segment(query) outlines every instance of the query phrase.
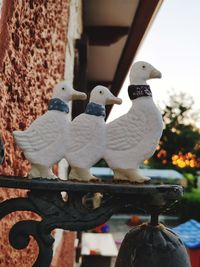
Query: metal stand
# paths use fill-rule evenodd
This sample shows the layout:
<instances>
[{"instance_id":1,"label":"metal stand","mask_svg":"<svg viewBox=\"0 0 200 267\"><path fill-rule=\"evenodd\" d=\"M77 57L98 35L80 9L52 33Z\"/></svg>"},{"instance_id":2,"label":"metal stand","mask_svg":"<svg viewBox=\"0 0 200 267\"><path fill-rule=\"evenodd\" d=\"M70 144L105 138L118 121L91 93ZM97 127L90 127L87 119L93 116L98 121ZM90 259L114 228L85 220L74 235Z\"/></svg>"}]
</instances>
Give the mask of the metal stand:
<instances>
[{"instance_id":1,"label":"metal stand","mask_svg":"<svg viewBox=\"0 0 200 267\"><path fill-rule=\"evenodd\" d=\"M57 180L40 179L40 178L30 180L22 177L10 177L0 176L0 187L29 189L26 197L10 199L0 203L0 219L12 212L17 211L31 211L36 213L41 216L42 220L38 221L29 220L17 222L10 231L9 236L10 244L17 249L23 249L28 246L29 240L29 236L33 236L37 242L39 247L39 254L33 266L36 267L46 267L50 266L53 252L52 247L54 240L51 234L52 230L58 228L75 231L89 230L105 222L115 213L119 210L125 207L131 207L134 213L135 208L143 209L152 215L150 224L154 225L158 225L158 215L165 210L169 208L181 198L183 192L182 187L174 185L160 185L162 186L146 185L114 184L96 183L85 183ZM95 193L99 192L103 194L101 205L97 209L90 208L86 205L88 193ZM63 198L61 192L66 192L66 197Z\"/></svg>"}]
</instances>

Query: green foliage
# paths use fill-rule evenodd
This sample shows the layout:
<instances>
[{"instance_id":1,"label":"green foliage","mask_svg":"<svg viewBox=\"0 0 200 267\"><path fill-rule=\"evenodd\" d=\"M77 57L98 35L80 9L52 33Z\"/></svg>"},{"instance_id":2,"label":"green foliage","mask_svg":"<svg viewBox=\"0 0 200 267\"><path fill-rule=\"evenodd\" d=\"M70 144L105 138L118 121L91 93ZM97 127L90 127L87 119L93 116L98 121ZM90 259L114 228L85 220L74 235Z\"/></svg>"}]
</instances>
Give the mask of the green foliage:
<instances>
[{"instance_id":1,"label":"green foliage","mask_svg":"<svg viewBox=\"0 0 200 267\"><path fill-rule=\"evenodd\" d=\"M185 172L187 173L183 173L184 176L187 181L187 192L191 192L193 189L194 188L198 187L197 186L197 175L195 175L191 173Z\"/></svg>"},{"instance_id":2,"label":"green foliage","mask_svg":"<svg viewBox=\"0 0 200 267\"><path fill-rule=\"evenodd\" d=\"M185 94L179 94L170 96L169 104L165 106L163 113L163 120L165 125L162 137L160 143L160 148L156 152L150 161L150 166L154 168L174 168L180 170L181 168L188 169L191 173L191 169L196 170L197 166L196 162L200 159L200 133L199 129L194 124L200 119L200 114L192 112L192 107L193 101L191 97ZM172 157L174 155L184 155L189 152L194 155L195 167L181 165L173 164Z\"/></svg>"},{"instance_id":3,"label":"green foliage","mask_svg":"<svg viewBox=\"0 0 200 267\"><path fill-rule=\"evenodd\" d=\"M196 189L193 189L191 192L185 193L179 205L179 209L178 210L181 221L186 221L190 219L194 219L200 221L200 190Z\"/></svg>"},{"instance_id":4,"label":"green foliage","mask_svg":"<svg viewBox=\"0 0 200 267\"><path fill-rule=\"evenodd\" d=\"M200 204L200 190L198 189L194 189L190 192L188 192L184 193L183 199L186 199L190 201L198 201ZM200 215L200 211L199 209L199 213Z\"/></svg>"}]
</instances>

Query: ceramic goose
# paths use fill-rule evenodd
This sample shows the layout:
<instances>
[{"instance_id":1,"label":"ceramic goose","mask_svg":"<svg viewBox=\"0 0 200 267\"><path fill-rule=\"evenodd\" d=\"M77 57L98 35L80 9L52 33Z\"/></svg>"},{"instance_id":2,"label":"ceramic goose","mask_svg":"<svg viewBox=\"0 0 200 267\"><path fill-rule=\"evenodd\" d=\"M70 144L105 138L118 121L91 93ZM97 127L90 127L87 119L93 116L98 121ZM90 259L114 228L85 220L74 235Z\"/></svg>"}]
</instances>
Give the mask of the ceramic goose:
<instances>
[{"instance_id":1,"label":"ceramic goose","mask_svg":"<svg viewBox=\"0 0 200 267\"><path fill-rule=\"evenodd\" d=\"M29 128L24 131L13 131L14 138L19 147L23 150L25 156L32 164L31 170L29 176L31 178L35 177L52 178L56 178L51 169L51 166L59 161L64 157L65 153L65 146L69 141L69 125L70 123L67 114L69 112L68 101L78 99L86 99L86 94L77 91L73 89L71 85L67 81L62 81L56 85L53 91L53 95L51 100L49 101L48 110L45 114L38 118L31 124Z\"/></svg>"},{"instance_id":2,"label":"ceramic goose","mask_svg":"<svg viewBox=\"0 0 200 267\"><path fill-rule=\"evenodd\" d=\"M145 82L149 79L156 78L161 78L161 73L148 63L144 62L137 62L132 67L130 73L130 85L128 89L129 96L132 102L132 106L127 114L123 115L107 125L107 139L106 152L104 157L111 169L113 169L114 175L114 180L127 180L131 182L140 183L150 180L151 179L140 175L137 170L140 164L146 159L150 158L155 151L163 131L163 123L161 114L153 102L151 91L149 85Z\"/></svg>"},{"instance_id":3,"label":"ceramic goose","mask_svg":"<svg viewBox=\"0 0 200 267\"><path fill-rule=\"evenodd\" d=\"M69 175L69 179L74 180L90 181L96 178L90 174L89 170L95 163L101 159L103 154L105 150L106 141L105 132L105 105L114 104L121 104L121 100L113 95L106 87L102 86L96 86L92 91L90 97L90 101L86 108L85 113L78 116L72 121L70 128L70 144L66 151L66 158L71 166L71 170Z\"/></svg>"}]
</instances>

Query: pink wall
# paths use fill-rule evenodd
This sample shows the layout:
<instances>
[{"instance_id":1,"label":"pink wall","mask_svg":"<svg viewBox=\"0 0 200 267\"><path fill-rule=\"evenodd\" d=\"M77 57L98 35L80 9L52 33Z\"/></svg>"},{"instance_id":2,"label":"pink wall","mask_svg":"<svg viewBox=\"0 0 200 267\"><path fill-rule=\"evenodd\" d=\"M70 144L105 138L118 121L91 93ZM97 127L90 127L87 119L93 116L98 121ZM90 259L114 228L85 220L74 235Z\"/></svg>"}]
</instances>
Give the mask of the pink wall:
<instances>
[{"instance_id":1,"label":"pink wall","mask_svg":"<svg viewBox=\"0 0 200 267\"><path fill-rule=\"evenodd\" d=\"M26 175L30 166L23 156L21 152L13 142L12 131L16 129L24 129L37 117L46 111L47 107L47 103L51 95L53 85L64 77L65 52L67 36L67 27L69 8L68 0L3 0L2 14L0 22L0 128L5 143L6 153L5 163L0 168L0 173L7 175ZM21 267L32 266L37 254L37 247L35 241L31 242L29 247L24 251L17 251L11 248L8 242L8 231L13 223L23 218L32 218L35 216L29 212L23 213L20 212L10 215L0 222L0 267L10 266ZM0 189L0 200L25 194L22 190Z\"/></svg>"}]
</instances>

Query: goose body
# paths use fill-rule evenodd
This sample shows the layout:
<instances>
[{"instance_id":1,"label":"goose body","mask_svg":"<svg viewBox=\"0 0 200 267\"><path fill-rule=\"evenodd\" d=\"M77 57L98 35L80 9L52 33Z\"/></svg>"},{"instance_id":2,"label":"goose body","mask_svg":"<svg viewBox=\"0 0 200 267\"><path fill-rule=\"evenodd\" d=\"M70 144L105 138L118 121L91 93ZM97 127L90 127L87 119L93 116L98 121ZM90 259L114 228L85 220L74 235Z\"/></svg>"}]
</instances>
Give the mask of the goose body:
<instances>
[{"instance_id":1,"label":"goose body","mask_svg":"<svg viewBox=\"0 0 200 267\"><path fill-rule=\"evenodd\" d=\"M35 164L38 164L50 167L52 165L56 163L64 157L64 149L62 144L66 144L68 142L69 130L69 120L66 115L66 113L54 110L48 111L42 116L37 119L24 131L14 131L14 137L16 142L23 151L26 158L31 162Z\"/></svg>"},{"instance_id":2,"label":"goose body","mask_svg":"<svg viewBox=\"0 0 200 267\"><path fill-rule=\"evenodd\" d=\"M67 152L67 159L70 165L74 166L78 166L81 168L86 168L88 169L99 160L102 156L105 149L106 142L105 137L105 126L104 117L98 117L91 115L85 114L81 114L72 121L70 129L70 134L71 138L70 139L69 152Z\"/></svg>"},{"instance_id":3,"label":"goose body","mask_svg":"<svg viewBox=\"0 0 200 267\"><path fill-rule=\"evenodd\" d=\"M126 114L107 124L106 131L107 138L106 151L104 157L110 168L112 168L114 173L114 179L119 180L127 180L131 182L142 183L149 180L149 177L144 177L138 174L137 170L140 164L146 159L150 158L154 153L161 137L163 129L163 123L161 114L154 103L151 94L150 87L146 84L146 80L152 78L158 78L162 75L153 66L145 62L137 62L132 68L130 75L132 86L129 87L129 95L132 99L132 106ZM145 67L145 70L142 68Z\"/></svg>"},{"instance_id":4,"label":"goose body","mask_svg":"<svg viewBox=\"0 0 200 267\"><path fill-rule=\"evenodd\" d=\"M106 145L106 135L105 112L105 105L111 103L115 103L120 104L122 100L111 94L111 93L106 87L102 86L97 86L92 90L90 98L90 102L87 107L85 113L81 114L74 119L71 123L70 128L70 143L67 149L66 154L66 158L72 168L69 175L69 179L74 179L78 180L89 181L95 179L95 177L91 175L89 169L97 162L101 159L105 151Z\"/></svg>"},{"instance_id":5,"label":"goose body","mask_svg":"<svg viewBox=\"0 0 200 267\"><path fill-rule=\"evenodd\" d=\"M69 100L76 99L85 99L86 95L73 89L69 83L64 81L57 84L54 89L52 98L49 103L48 110L45 114L38 118L24 131L14 131L13 133L15 141L22 150L26 158L31 162L32 166L29 176L31 178L35 177L52 178L56 178L51 169L51 166L59 161L64 157L65 153L65 145L67 145L69 141L69 125L70 123L67 114L69 110L67 103Z\"/></svg>"}]
</instances>

